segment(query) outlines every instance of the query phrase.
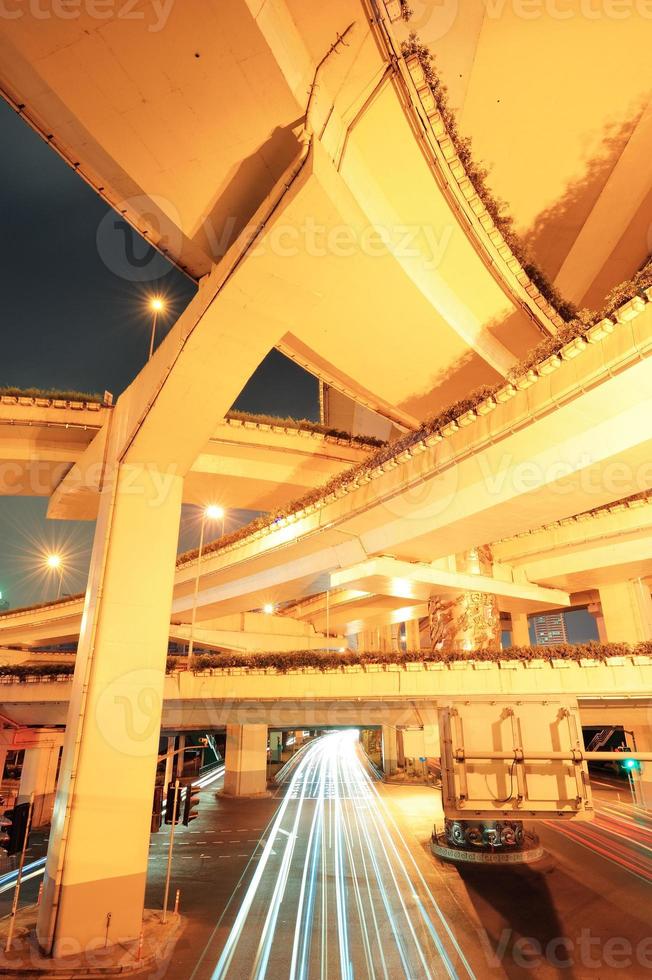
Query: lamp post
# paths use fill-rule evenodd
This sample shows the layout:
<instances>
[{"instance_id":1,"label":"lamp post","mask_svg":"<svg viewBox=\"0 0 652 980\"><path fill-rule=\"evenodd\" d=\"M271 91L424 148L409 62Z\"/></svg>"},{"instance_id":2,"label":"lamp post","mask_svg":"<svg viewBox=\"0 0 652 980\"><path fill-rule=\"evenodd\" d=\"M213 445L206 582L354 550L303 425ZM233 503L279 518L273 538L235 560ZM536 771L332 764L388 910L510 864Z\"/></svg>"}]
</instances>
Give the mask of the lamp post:
<instances>
[{"instance_id":1,"label":"lamp post","mask_svg":"<svg viewBox=\"0 0 652 980\"><path fill-rule=\"evenodd\" d=\"M222 537L224 533L225 511L220 505L208 505L203 511L202 514L199 545L194 590L191 620L188 653L188 669L192 667L194 644L194 631L195 627L201 566L201 562L203 551L206 520L221 520L222 524Z\"/></svg>"},{"instance_id":2,"label":"lamp post","mask_svg":"<svg viewBox=\"0 0 652 980\"><path fill-rule=\"evenodd\" d=\"M63 573L64 567L61 555L54 553L50 553L45 557L45 562L47 569L58 572L58 578L57 601L61 597Z\"/></svg>"},{"instance_id":3,"label":"lamp post","mask_svg":"<svg viewBox=\"0 0 652 980\"><path fill-rule=\"evenodd\" d=\"M153 297L150 301L149 305L153 315L152 322L152 328L148 360L153 356L156 331L158 314L166 309L164 301L161 297Z\"/></svg>"}]
</instances>

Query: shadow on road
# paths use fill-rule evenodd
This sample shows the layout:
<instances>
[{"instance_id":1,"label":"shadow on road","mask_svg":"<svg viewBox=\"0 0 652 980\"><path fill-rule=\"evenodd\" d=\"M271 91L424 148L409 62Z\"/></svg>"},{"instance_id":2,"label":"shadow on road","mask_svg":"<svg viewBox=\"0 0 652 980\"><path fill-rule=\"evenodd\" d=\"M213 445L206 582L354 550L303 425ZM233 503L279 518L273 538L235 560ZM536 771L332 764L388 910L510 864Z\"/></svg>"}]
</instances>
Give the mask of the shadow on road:
<instances>
[{"instance_id":1,"label":"shadow on road","mask_svg":"<svg viewBox=\"0 0 652 980\"><path fill-rule=\"evenodd\" d=\"M457 869L480 921L487 934L486 956L497 958L491 965L496 967L500 964L508 977L517 980L527 977L563 977L569 979L583 975L576 972L577 963L566 945L567 933L558 916L547 878L553 870L550 861L545 859L532 866L461 866Z\"/></svg>"}]
</instances>

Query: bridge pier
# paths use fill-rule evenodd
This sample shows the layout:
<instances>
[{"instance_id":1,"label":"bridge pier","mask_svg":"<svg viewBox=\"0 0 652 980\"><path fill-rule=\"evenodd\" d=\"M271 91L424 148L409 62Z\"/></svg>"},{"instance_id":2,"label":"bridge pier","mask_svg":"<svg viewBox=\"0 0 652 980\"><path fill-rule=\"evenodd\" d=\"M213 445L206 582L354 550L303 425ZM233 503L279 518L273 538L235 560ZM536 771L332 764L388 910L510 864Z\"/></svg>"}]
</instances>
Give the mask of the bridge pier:
<instances>
[{"instance_id":1,"label":"bridge pier","mask_svg":"<svg viewBox=\"0 0 652 980\"><path fill-rule=\"evenodd\" d=\"M37 937L42 950L48 955L82 954L91 948L137 940L141 930L148 859L152 800L161 722L162 699L183 480L172 471L152 473L152 466L122 464L102 493L68 715L59 783L54 808L42 900L37 921Z\"/></svg>"},{"instance_id":2,"label":"bridge pier","mask_svg":"<svg viewBox=\"0 0 652 980\"><path fill-rule=\"evenodd\" d=\"M238 798L258 797L268 795L267 788L267 725L241 725L227 725L226 732L225 773L223 789L219 795Z\"/></svg>"},{"instance_id":3,"label":"bridge pier","mask_svg":"<svg viewBox=\"0 0 652 980\"><path fill-rule=\"evenodd\" d=\"M648 586L640 578L635 580L601 586L599 592L606 635L609 642L627 642L633 644L652 639L652 600Z\"/></svg>"},{"instance_id":4,"label":"bridge pier","mask_svg":"<svg viewBox=\"0 0 652 980\"><path fill-rule=\"evenodd\" d=\"M398 746L397 731L396 726L382 725L382 766L385 776L391 775L397 771L398 765Z\"/></svg>"},{"instance_id":5,"label":"bridge pier","mask_svg":"<svg viewBox=\"0 0 652 980\"><path fill-rule=\"evenodd\" d=\"M279 763L282 761L283 743L283 731L274 731L269 733L270 761L273 763Z\"/></svg>"},{"instance_id":6,"label":"bridge pier","mask_svg":"<svg viewBox=\"0 0 652 980\"><path fill-rule=\"evenodd\" d=\"M511 633L511 643L515 646L528 646L531 644L529 630L529 623L527 613L517 613L511 612L511 619L512 628Z\"/></svg>"},{"instance_id":7,"label":"bridge pier","mask_svg":"<svg viewBox=\"0 0 652 980\"><path fill-rule=\"evenodd\" d=\"M18 794L18 802L25 802L29 801L31 793L34 792L34 806L32 816L32 826L36 828L48 824L51 819L56 788L59 760L63 738L63 733L61 738L53 741L48 745L25 749L25 753Z\"/></svg>"}]
</instances>

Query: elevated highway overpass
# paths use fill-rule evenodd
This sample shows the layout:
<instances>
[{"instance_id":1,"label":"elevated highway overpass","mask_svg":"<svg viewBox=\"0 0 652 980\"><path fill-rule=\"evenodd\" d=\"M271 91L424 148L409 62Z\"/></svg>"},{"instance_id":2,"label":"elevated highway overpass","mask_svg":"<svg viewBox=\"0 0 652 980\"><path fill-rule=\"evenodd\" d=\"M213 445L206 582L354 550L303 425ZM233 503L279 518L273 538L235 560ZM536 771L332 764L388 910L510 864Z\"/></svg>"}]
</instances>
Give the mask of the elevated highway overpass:
<instances>
[{"instance_id":1,"label":"elevated highway overpass","mask_svg":"<svg viewBox=\"0 0 652 980\"><path fill-rule=\"evenodd\" d=\"M200 568L199 625L218 629L224 617L250 613L272 602L283 622L303 621L320 633L359 633L369 625L405 622L424 616L431 595L457 594L473 587L496 596L500 610L514 614L568 606L572 595L609 583L650 574L649 506L635 499L630 505L612 504L626 494L648 489L652 480L649 463L652 416L647 398L652 344L652 305L632 304L622 311L618 320L591 330L582 343L543 363L514 385L507 385L456 420L448 419L369 458L369 463L345 473L329 487L273 517L207 547ZM32 645L70 641L79 634L82 599L0 616L0 642ZM172 623L188 623L197 571L192 555L179 559L173 591ZM492 546L493 572L469 579L455 564L454 555L479 543ZM505 540L506 530L520 534ZM208 646L233 646L208 641ZM329 589L328 610L323 595Z\"/></svg>"},{"instance_id":2,"label":"elevated highway overpass","mask_svg":"<svg viewBox=\"0 0 652 980\"><path fill-rule=\"evenodd\" d=\"M52 491L50 517L98 516L74 679L68 691L68 723L37 935L43 948L56 953L71 938L83 945L97 935L110 907L116 934L128 940L139 936L147 861L152 785L167 680L162 673L171 622L188 622L197 567L191 556L174 568L181 503L196 477L194 468L244 385L271 348L278 347L344 396L414 435L348 476L337 477L294 508L207 553L201 569L201 623L329 592L339 573L351 573L352 592L382 587L398 608L444 586L456 591L457 554L650 488L652 323L649 304L637 301L512 383L505 378L538 339L552 335L563 323L505 241L464 169L419 68L403 59L384 8L377 1L337 0L318 13L298 0L273 3L195 1L172 6L166 29L139 31L121 19L55 18L44 32L40 19L22 15L0 33L0 83L10 103L118 212L200 284L197 293L152 357ZM476 581L512 601L560 605L564 597L504 564ZM474 408L420 429L424 419L483 381L499 388ZM127 798L133 818L129 838L89 853L89 840L112 840ZM127 707L143 691L150 707L144 728L126 730ZM251 736L263 758L267 731L261 722L232 735L241 748ZM401 574L368 575L368 560L397 561ZM256 492L270 504L284 461ZM215 467L222 474L229 451L222 445ZM617 487L606 475L616 467L622 475ZM122 800L107 793L120 780Z\"/></svg>"},{"instance_id":3,"label":"elevated highway overpass","mask_svg":"<svg viewBox=\"0 0 652 980\"><path fill-rule=\"evenodd\" d=\"M309 424L290 426L266 418L229 416L220 421L192 465L184 486L184 502L203 505L214 500L229 509L272 510L320 486L338 473L366 458L373 447L363 441L325 433ZM0 495L51 496L67 474L97 437L99 445L111 424L112 408L99 403L0 395ZM104 459L89 460L84 476L84 492L75 494L75 509L69 516L79 519L96 519Z\"/></svg>"},{"instance_id":4,"label":"elevated highway overpass","mask_svg":"<svg viewBox=\"0 0 652 980\"><path fill-rule=\"evenodd\" d=\"M213 614L236 611L264 599L279 602L323 590L325 580L337 584L336 574L375 557L389 556L402 562L431 564L478 544L502 540L505 531L532 531L551 520L559 521L650 487L650 407L646 398L652 318L650 305L636 317L616 327L612 333L588 343L579 356L551 359L516 387L511 386L453 423L449 421L379 457L377 462L326 489L321 499L311 500L246 536L241 535L204 556L201 601ZM173 614L182 613L194 571L193 560L181 560L177 574ZM517 584L518 572L507 572Z\"/></svg>"},{"instance_id":5,"label":"elevated highway overpass","mask_svg":"<svg viewBox=\"0 0 652 980\"><path fill-rule=\"evenodd\" d=\"M201 672L183 671L166 675L163 691L162 724L163 731L211 730L229 725L261 725L272 728L401 725L419 727L436 722L437 707L458 696L472 698L570 695L596 712L626 705L629 709L640 708L649 714L652 703L652 663L649 657L610 657L606 662L534 661L472 662L449 664L411 664L406 667L350 667L328 671L297 669L286 673L240 668ZM0 685L0 712L20 725L65 726L73 684L68 675L42 680L36 679L24 684L5 677ZM100 701L96 718L107 739L123 740L125 726L131 724L141 728L147 724L153 710L146 697L138 699L129 685L136 678L127 673L105 691L105 698L127 697L132 711L125 715L122 727L112 731L102 725L106 703ZM139 689L153 694L147 675L138 676Z\"/></svg>"},{"instance_id":6,"label":"elevated highway overpass","mask_svg":"<svg viewBox=\"0 0 652 980\"><path fill-rule=\"evenodd\" d=\"M113 206L196 279L208 282L215 263L222 264L239 236L251 237L267 195L302 166L301 124L312 137L326 197L319 204L311 194L300 214L279 222L264 247L284 260L281 281L301 304L301 317L289 305L267 347L276 346L341 391L399 424L413 426L442 404L479 383L497 381L541 337L555 332L561 321L507 247L477 195L464 182L451 142L436 132L381 4L339 0L317 21L295 0L261 9L244 0L225 8L208 0L198 0L193 6L173 7L165 30L135 34L130 21L96 22L84 11L75 19L55 21L45 43L39 22L25 13L2 38L2 89L15 107ZM407 321L420 358L407 358L394 326ZM209 46L195 37L198 22L213 25ZM228 90L230 97L218 106L205 93ZM280 298L268 280L268 311ZM237 51L254 52L244 71ZM167 103L165 125L159 116L161 99Z\"/></svg>"}]
</instances>

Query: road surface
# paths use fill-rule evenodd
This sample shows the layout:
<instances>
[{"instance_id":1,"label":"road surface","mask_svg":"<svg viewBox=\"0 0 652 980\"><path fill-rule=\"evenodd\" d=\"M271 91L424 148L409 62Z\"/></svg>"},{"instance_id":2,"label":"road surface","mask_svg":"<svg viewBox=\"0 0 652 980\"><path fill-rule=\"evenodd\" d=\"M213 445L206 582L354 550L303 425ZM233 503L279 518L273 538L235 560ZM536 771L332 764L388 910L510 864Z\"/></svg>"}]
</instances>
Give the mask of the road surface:
<instances>
[{"instance_id":1,"label":"road surface","mask_svg":"<svg viewBox=\"0 0 652 980\"><path fill-rule=\"evenodd\" d=\"M247 889L231 912L230 929L220 949L208 947L193 974L193 980L249 978L318 978L325 980L336 978L406 978L473 977L474 973L374 784L374 776L360 752L357 732L337 732L318 739L293 758L283 774L287 789L263 842Z\"/></svg>"}]
</instances>

